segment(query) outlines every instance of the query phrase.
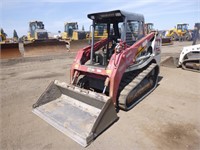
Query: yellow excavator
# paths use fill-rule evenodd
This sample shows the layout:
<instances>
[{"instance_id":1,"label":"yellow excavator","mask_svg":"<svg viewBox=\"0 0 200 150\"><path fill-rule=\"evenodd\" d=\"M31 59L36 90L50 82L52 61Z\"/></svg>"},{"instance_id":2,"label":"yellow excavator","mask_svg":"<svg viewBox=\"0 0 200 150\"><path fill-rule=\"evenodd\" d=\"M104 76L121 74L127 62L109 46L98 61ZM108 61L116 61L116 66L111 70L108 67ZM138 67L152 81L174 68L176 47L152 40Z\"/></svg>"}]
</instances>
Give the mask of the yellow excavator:
<instances>
[{"instance_id":1,"label":"yellow excavator","mask_svg":"<svg viewBox=\"0 0 200 150\"><path fill-rule=\"evenodd\" d=\"M180 40L185 40L190 41L192 37L191 34L188 29L189 24L183 23L179 24L177 24L177 26L170 30L166 32L166 37L170 37L173 41L179 40L182 39Z\"/></svg>"},{"instance_id":2,"label":"yellow excavator","mask_svg":"<svg viewBox=\"0 0 200 150\"><path fill-rule=\"evenodd\" d=\"M55 38L50 38L48 33L46 29L45 31L44 25L42 21L32 21L30 22L29 23L29 31L27 37L24 37L23 39L24 51L24 55L25 57L30 56L34 56L45 55L53 53L62 53L67 52L66 43L65 41L61 41Z\"/></svg>"},{"instance_id":3,"label":"yellow excavator","mask_svg":"<svg viewBox=\"0 0 200 150\"><path fill-rule=\"evenodd\" d=\"M88 33L83 30L79 30L78 27L78 23L76 22L65 22L64 25L64 31L61 35L61 39L64 40L67 44L67 48L70 50L77 50L81 48L89 45L88 37Z\"/></svg>"},{"instance_id":4,"label":"yellow excavator","mask_svg":"<svg viewBox=\"0 0 200 150\"><path fill-rule=\"evenodd\" d=\"M0 59L7 59L21 57L21 54L19 50L19 46L18 41L15 37L9 39L8 40L6 36L8 35L2 30L4 29L1 29L0 36L0 50L1 54L0 55Z\"/></svg>"}]
</instances>

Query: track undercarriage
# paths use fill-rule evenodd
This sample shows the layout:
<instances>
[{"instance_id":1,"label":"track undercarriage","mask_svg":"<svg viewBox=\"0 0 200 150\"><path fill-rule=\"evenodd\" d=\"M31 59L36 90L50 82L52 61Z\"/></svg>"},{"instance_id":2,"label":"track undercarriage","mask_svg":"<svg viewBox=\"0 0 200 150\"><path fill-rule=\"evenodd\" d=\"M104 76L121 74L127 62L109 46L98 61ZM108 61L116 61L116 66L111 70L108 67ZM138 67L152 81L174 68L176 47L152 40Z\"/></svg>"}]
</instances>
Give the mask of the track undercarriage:
<instances>
[{"instance_id":1,"label":"track undercarriage","mask_svg":"<svg viewBox=\"0 0 200 150\"><path fill-rule=\"evenodd\" d=\"M154 62L146 67L141 69L136 72L131 72L124 76L120 84L119 91L119 98L118 102L119 102L118 106L122 109L125 110L129 110L133 107L138 103L146 96L152 91L156 88L158 80L158 71L159 73L158 67Z\"/></svg>"}]
</instances>

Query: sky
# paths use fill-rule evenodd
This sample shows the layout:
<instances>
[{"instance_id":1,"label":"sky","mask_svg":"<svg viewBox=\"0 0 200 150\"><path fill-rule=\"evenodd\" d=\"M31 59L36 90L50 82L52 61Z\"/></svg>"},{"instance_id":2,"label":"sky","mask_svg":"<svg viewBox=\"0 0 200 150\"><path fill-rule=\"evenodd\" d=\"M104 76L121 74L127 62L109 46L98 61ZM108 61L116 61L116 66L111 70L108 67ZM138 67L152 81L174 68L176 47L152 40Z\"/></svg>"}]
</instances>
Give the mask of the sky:
<instances>
[{"instance_id":1,"label":"sky","mask_svg":"<svg viewBox=\"0 0 200 150\"><path fill-rule=\"evenodd\" d=\"M145 23L150 22L154 23L154 28L160 30L165 30L173 28L177 23L188 23L191 30L194 26L194 22L200 22L200 0L97 0L36 0L0 0L0 27L3 28L5 33L7 33L8 37L12 37L14 28L17 32L19 37L27 35L28 29L28 23L34 20L43 21L45 28L48 32L55 33L59 31L63 32L64 28L64 22L78 22L80 31L83 25L84 25L85 30L88 31L91 24L91 20L87 18L87 14L92 13L105 11L109 11L119 9L131 12L143 14L145 18Z\"/></svg>"}]
</instances>

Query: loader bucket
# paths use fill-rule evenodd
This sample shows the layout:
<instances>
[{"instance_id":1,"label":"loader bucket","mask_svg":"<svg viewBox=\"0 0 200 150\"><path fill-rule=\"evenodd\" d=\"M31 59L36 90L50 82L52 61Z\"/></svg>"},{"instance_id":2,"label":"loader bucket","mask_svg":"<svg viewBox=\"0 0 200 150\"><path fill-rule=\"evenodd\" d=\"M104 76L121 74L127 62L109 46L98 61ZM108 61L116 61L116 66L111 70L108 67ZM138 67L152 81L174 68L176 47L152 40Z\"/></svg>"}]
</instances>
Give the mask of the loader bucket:
<instances>
[{"instance_id":1,"label":"loader bucket","mask_svg":"<svg viewBox=\"0 0 200 150\"><path fill-rule=\"evenodd\" d=\"M21 57L21 54L19 48L18 43L5 43L0 45L1 46L0 50L1 52L0 59L8 59Z\"/></svg>"},{"instance_id":2,"label":"loader bucket","mask_svg":"<svg viewBox=\"0 0 200 150\"><path fill-rule=\"evenodd\" d=\"M46 40L37 40L33 42L28 42L24 43L24 57L38 56L42 56L47 55L56 54L67 53L67 49L66 44L64 41L60 41L56 39L50 39Z\"/></svg>"},{"instance_id":3,"label":"loader bucket","mask_svg":"<svg viewBox=\"0 0 200 150\"><path fill-rule=\"evenodd\" d=\"M54 127L80 144L85 147L91 142L101 133L113 123L118 119L115 109L110 97L76 87L65 83L61 83L57 81L53 81L46 90L40 97L37 102L33 106L33 112Z\"/></svg>"}]
</instances>

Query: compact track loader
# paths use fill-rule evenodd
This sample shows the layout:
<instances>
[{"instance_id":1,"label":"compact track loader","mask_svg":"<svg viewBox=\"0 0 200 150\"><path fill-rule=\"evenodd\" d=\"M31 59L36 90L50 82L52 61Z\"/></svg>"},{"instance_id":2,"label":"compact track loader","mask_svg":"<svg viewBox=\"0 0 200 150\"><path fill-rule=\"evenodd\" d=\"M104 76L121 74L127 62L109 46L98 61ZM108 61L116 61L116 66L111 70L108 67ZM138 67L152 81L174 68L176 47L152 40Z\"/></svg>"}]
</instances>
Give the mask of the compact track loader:
<instances>
[{"instance_id":1,"label":"compact track loader","mask_svg":"<svg viewBox=\"0 0 200 150\"><path fill-rule=\"evenodd\" d=\"M119 10L89 14L88 16L92 21L92 40L91 45L78 51L77 55L71 67L71 80L69 84L57 81L53 81L33 106L33 112L63 133L67 135L84 147L91 143L96 137L110 126L117 121L117 110L121 109L127 111L133 107L138 103L146 96L156 88L158 81L159 68L161 51L160 48L161 44L161 40L155 31L145 36L144 29L144 16L140 14L131 13ZM106 23L107 25L106 29L108 34L106 38L94 43L94 33L95 25L101 23ZM110 32L111 27L113 27L113 32Z\"/></svg>"},{"instance_id":2,"label":"compact track loader","mask_svg":"<svg viewBox=\"0 0 200 150\"><path fill-rule=\"evenodd\" d=\"M200 44L191 46L183 47L183 49L181 53L179 58L177 67L182 67L183 69L193 71L200 72Z\"/></svg>"},{"instance_id":3,"label":"compact track loader","mask_svg":"<svg viewBox=\"0 0 200 150\"><path fill-rule=\"evenodd\" d=\"M59 41L58 39L54 38L50 38L48 32L45 30L44 25L42 21L32 21L30 22L29 23L29 31L27 37L24 37L23 41L23 45L24 57L36 56L45 55L52 53L62 53L67 52L66 42L64 41Z\"/></svg>"},{"instance_id":4,"label":"compact track loader","mask_svg":"<svg viewBox=\"0 0 200 150\"><path fill-rule=\"evenodd\" d=\"M162 66L171 67L175 68L176 67L182 67L182 69L196 72L200 72L200 44L198 44L196 45L189 46L183 47L183 48L181 52L179 57L170 57L166 59L166 60L162 62Z\"/></svg>"}]
</instances>

